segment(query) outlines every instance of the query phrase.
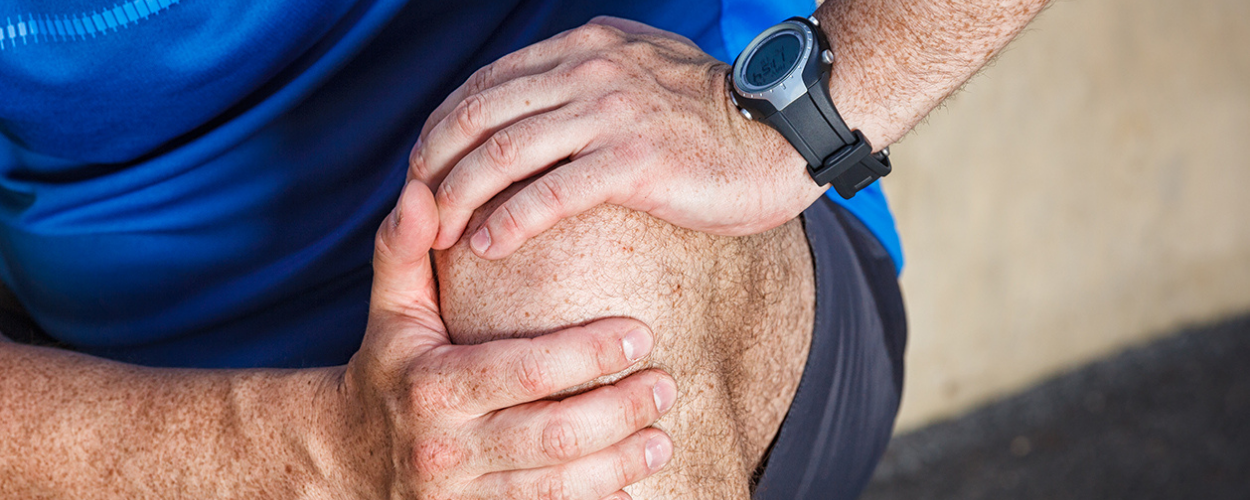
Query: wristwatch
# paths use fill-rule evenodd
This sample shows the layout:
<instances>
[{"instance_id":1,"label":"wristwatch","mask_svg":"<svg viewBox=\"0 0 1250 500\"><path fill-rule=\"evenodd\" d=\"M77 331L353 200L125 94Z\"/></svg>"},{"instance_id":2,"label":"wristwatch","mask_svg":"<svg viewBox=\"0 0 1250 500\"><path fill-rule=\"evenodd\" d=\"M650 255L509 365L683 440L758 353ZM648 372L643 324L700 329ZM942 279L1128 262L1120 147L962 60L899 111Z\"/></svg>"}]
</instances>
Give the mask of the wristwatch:
<instances>
[{"instance_id":1,"label":"wristwatch","mask_svg":"<svg viewBox=\"0 0 1250 500\"><path fill-rule=\"evenodd\" d=\"M888 148L874 154L871 146L859 130L851 130L841 118L833 103L829 93L833 54L816 18L795 17L769 28L758 35L736 59L729 77L732 89L730 95L735 106L749 119L759 120L775 128L795 147L808 163L808 173L821 186L831 183L842 198L850 199L857 192L891 171Z\"/></svg>"}]
</instances>

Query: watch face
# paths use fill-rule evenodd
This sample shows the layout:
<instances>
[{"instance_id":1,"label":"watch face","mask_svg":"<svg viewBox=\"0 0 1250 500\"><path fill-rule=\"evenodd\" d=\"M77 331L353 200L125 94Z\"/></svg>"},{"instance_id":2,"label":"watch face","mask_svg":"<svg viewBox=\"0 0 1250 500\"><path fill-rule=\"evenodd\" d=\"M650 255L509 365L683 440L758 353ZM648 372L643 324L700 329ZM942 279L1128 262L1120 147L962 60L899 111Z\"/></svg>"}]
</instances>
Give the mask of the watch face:
<instances>
[{"instance_id":1,"label":"watch face","mask_svg":"<svg viewBox=\"0 0 1250 500\"><path fill-rule=\"evenodd\" d=\"M765 89L781 81L797 64L801 57L803 44L798 32L788 30L776 33L759 45L749 58L742 73L743 78L748 86L757 89Z\"/></svg>"}]
</instances>

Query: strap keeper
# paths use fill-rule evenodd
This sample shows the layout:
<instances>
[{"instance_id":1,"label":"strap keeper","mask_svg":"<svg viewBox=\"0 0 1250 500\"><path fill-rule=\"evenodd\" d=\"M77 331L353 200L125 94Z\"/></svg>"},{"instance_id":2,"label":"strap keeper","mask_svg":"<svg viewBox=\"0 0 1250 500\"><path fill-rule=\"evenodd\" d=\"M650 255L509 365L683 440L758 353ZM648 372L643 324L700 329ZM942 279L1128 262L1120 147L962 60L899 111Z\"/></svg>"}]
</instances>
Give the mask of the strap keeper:
<instances>
[{"instance_id":1,"label":"strap keeper","mask_svg":"<svg viewBox=\"0 0 1250 500\"><path fill-rule=\"evenodd\" d=\"M891 172L892 168L887 154L879 153L873 155L871 146L859 130L852 130L856 142L844 146L825 159L819 168L808 167L809 173L816 183L821 186L831 183L837 192L845 199L850 199L857 192L870 184L877 179Z\"/></svg>"}]
</instances>

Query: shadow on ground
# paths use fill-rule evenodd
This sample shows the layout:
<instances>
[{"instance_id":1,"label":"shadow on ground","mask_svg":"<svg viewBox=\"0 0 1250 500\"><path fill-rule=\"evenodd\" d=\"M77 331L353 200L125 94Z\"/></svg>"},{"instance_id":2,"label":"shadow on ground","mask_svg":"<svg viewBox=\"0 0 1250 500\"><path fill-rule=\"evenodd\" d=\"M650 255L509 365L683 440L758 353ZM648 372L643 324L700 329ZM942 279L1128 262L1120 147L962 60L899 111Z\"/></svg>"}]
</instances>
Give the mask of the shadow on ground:
<instances>
[{"instance_id":1,"label":"shadow on ground","mask_svg":"<svg viewBox=\"0 0 1250 500\"><path fill-rule=\"evenodd\" d=\"M910 499L1250 499L1250 315L1213 326L1192 329L1055 378L1024 393L993 404L957 419L894 438L863 500Z\"/></svg>"}]
</instances>

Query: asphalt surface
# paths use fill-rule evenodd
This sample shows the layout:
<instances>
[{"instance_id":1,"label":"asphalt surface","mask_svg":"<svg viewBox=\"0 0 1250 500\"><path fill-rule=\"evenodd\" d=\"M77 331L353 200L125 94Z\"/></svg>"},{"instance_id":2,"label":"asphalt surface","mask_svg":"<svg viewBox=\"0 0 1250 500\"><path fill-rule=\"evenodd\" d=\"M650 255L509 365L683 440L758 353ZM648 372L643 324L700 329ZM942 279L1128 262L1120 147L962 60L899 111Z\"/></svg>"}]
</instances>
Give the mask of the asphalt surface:
<instances>
[{"instance_id":1,"label":"asphalt surface","mask_svg":"<svg viewBox=\"0 0 1250 500\"><path fill-rule=\"evenodd\" d=\"M1215 325L1191 329L1095 363L1043 383L1019 395L992 404L963 417L899 436L892 441L863 500L924 499L1250 499L1250 315Z\"/></svg>"}]
</instances>

